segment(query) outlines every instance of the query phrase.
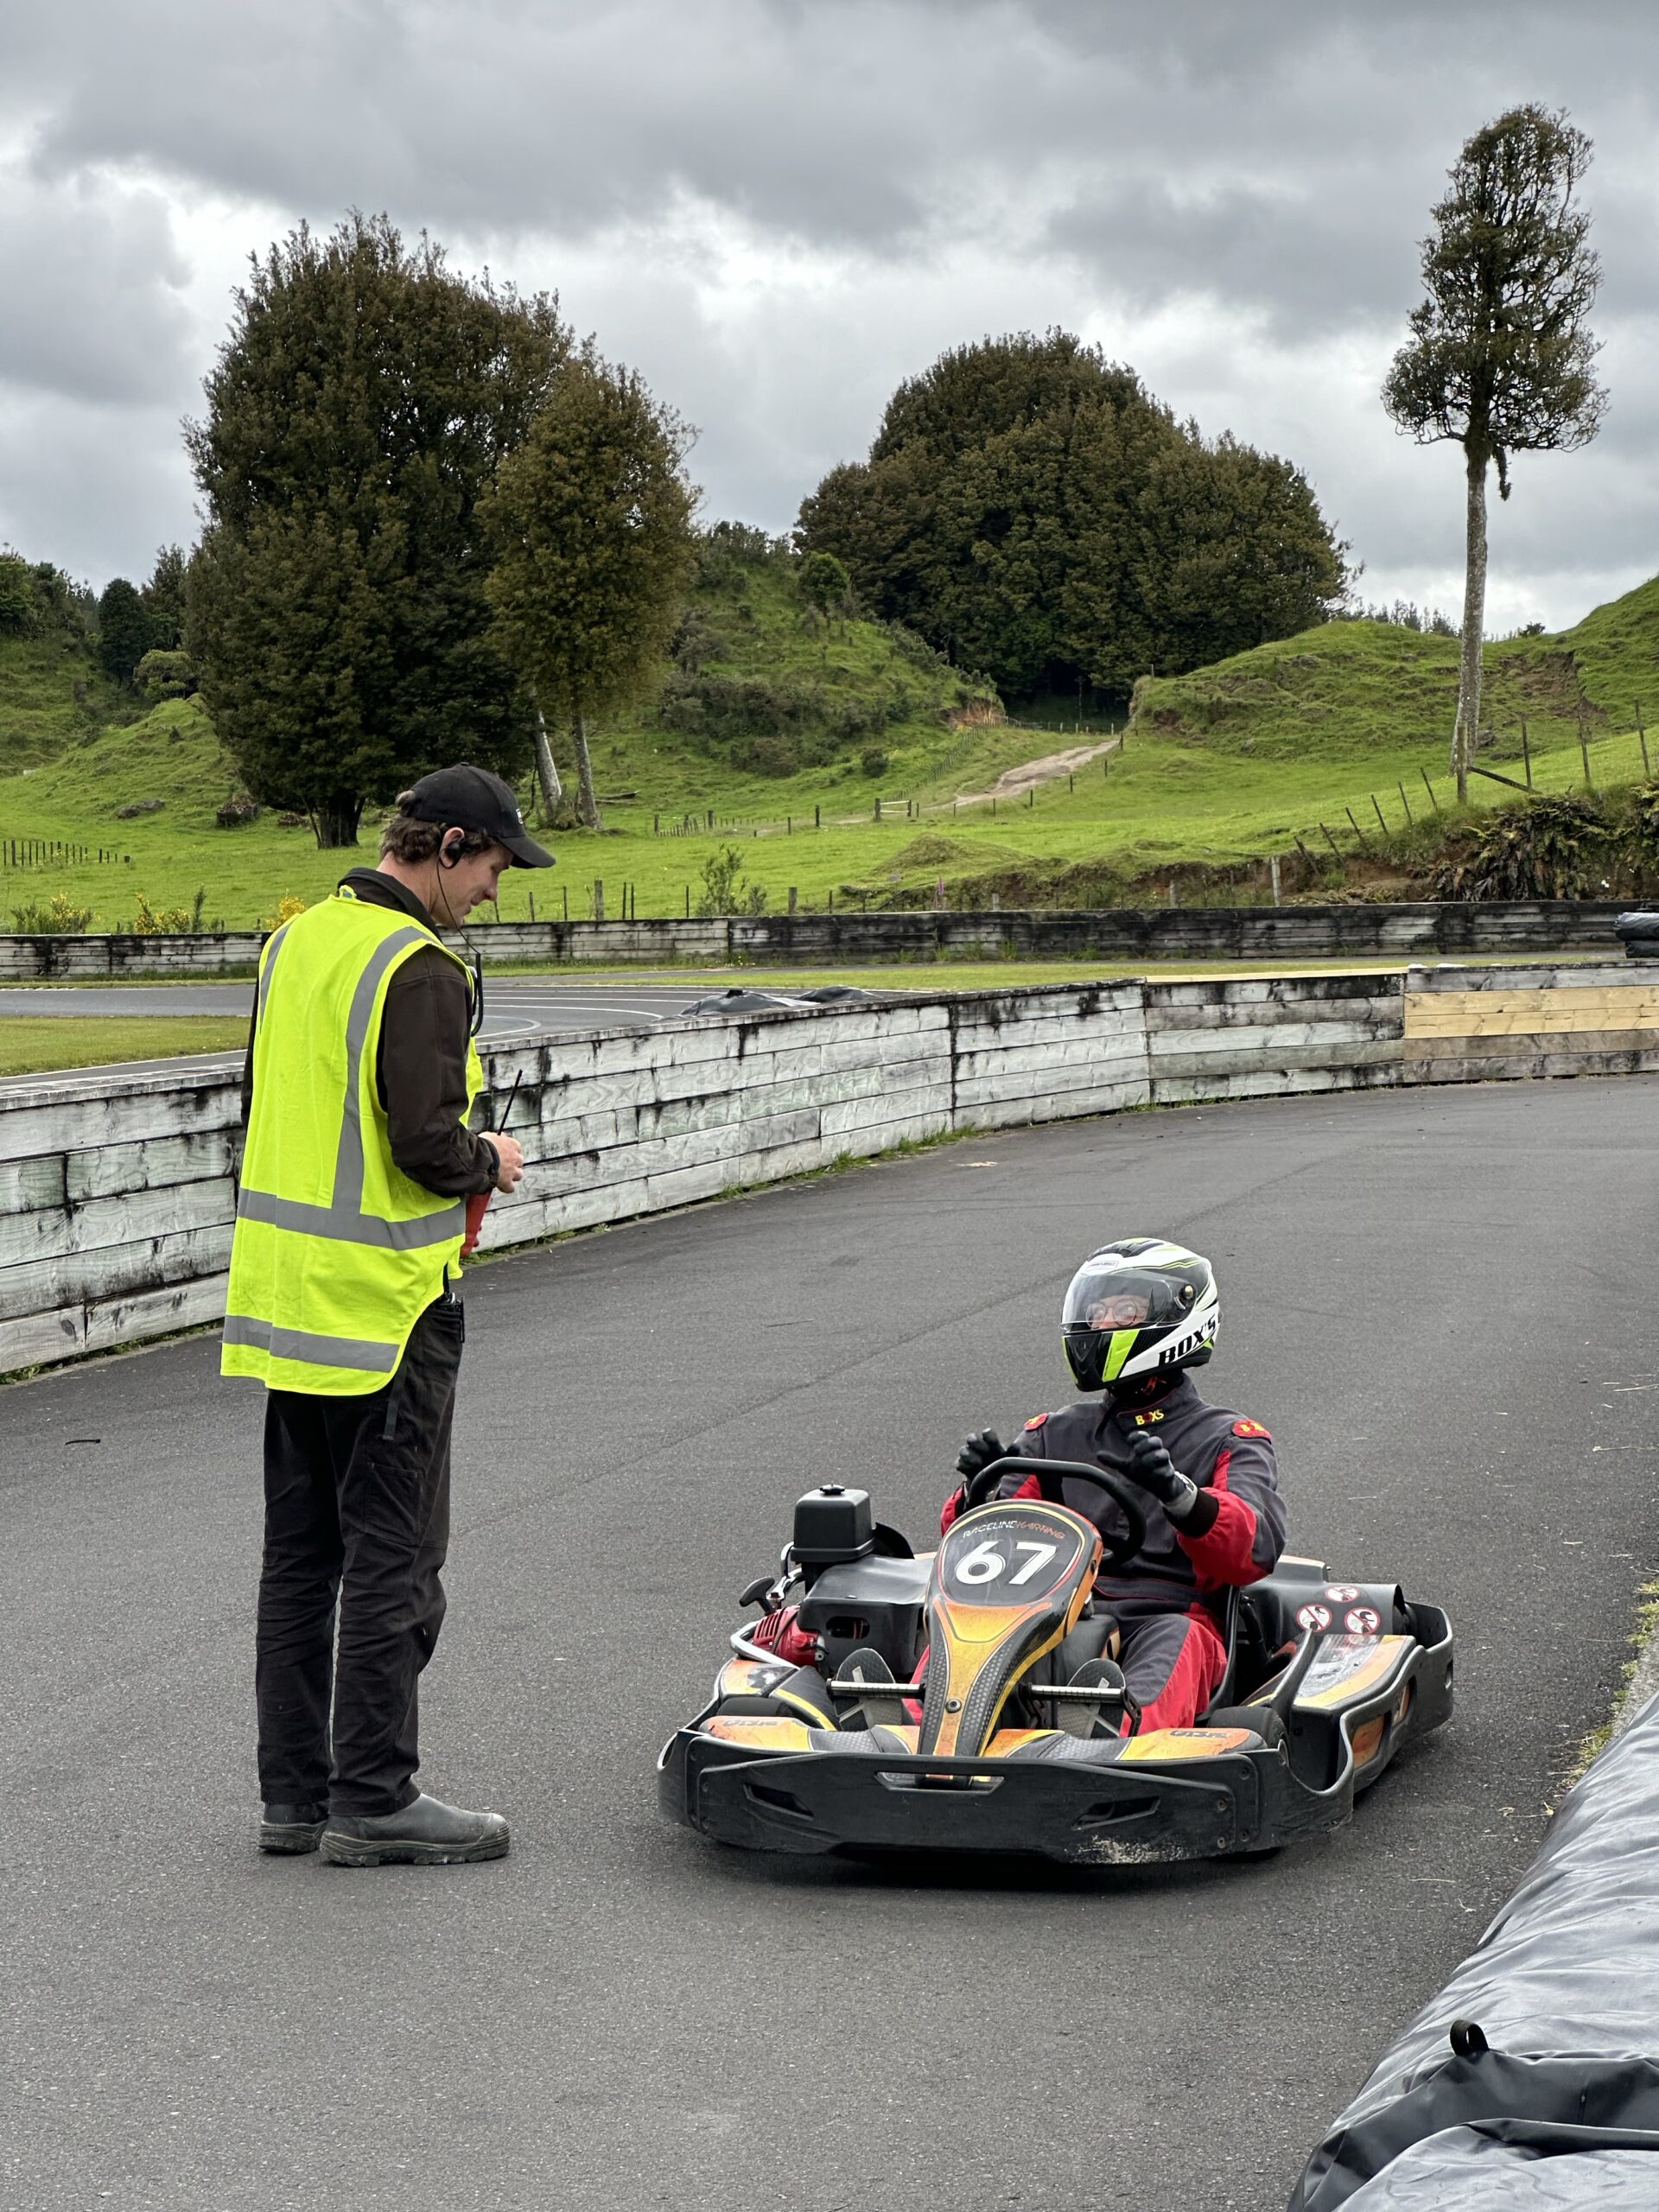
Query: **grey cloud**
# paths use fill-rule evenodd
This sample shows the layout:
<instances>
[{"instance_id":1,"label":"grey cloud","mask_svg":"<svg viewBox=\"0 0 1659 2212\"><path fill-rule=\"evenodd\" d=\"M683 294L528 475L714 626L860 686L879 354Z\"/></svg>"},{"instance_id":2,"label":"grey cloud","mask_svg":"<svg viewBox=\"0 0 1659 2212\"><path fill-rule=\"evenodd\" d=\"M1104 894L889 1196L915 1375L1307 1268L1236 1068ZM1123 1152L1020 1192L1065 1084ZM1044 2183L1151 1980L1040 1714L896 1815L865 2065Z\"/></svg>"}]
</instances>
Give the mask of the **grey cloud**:
<instances>
[{"instance_id":1,"label":"grey cloud","mask_svg":"<svg viewBox=\"0 0 1659 2212\"><path fill-rule=\"evenodd\" d=\"M155 192L125 190L106 180L86 177L56 193L16 170L0 168L5 218L0 230L0 378L22 386L95 401L138 401L164 397L178 387L188 334L180 316L178 294L188 272L173 239L168 207Z\"/></svg>"},{"instance_id":2,"label":"grey cloud","mask_svg":"<svg viewBox=\"0 0 1659 2212\"><path fill-rule=\"evenodd\" d=\"M1599 313L1615 410L1592 454L1522 477L1494 556L1554 581L1653 559L1654 474L1645 457L1659 396L1641 318L1654 311L1659 18L1633 0L1582 11L1566 38L1555 0L1393 0L1388 10L1309 10L1298 0L85 0L78 10L13 10L0 29L0 134L20 151L0 260L8 306L0 358L14 385L63 395L54 421L78 466L108 459L101 527L79 481L59 484L64 543L105 543L103 572L181 528L188 498L174 417L193 406L240 257L303 215L327 223L353 202L434 230L463 263L563 291L567 313L703 427L694 462L710 507L783 529L826 463L864 449L891 386L947 346L994 330L1058 322L1096 334L1179 411L1292 454L1371 568L1367 589L1458 567L1458 511L1434 462L1392 439L1374 394L1417 289L1416 245L1461 137L1516 98L1567 104L1599 143L1590 188L1608 275ZM0 412L0 525L50 553L48 466Z\"/></svg>"},{"instance_id":3,"label":"grey cloud","mask_svg":"<svg viewBox=\"0 0 1659 2212\"><path fill-rule=\"evenodd\" d=\"M0 386L0 541L101 587L114 574L141 582L149 574L156 546L169 542L189 543L195 534L192 486L171 410L92 406Z\"/></svg>"}]
</instances>

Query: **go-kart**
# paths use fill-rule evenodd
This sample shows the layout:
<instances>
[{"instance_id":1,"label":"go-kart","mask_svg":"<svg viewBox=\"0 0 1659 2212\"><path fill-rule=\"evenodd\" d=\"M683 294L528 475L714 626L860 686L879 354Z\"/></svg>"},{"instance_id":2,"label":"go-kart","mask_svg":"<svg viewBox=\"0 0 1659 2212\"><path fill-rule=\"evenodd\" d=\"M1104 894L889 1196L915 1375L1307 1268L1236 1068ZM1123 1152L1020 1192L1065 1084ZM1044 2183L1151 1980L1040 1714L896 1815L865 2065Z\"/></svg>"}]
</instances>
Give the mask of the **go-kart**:
<instances>
[{"instance_id":1,"label":"go-kart","mask_svg":"<svg viewBox=\"0 0 1659 2212\"><path fill-rule=\"evenodd\" d=\"M796 1853L931 1851L1023 1853L1079 1863L1147 1863L1264 1852L1341 1824L1400 1749L1443 1724L1452 1707L1452 1635L1446 1613L1389 1586L1336 1582L1318 1560L1285 1556L1271 1575L1226 1598L1227 1669L1215 1700L1195 1728L1145 1730L1116 1660L1117 1624L1092 1601L1096 1576L1139 1552L1146 1528L1136 1491L1107 1469L1009 1455L973 1478L961 1513L932 1554L916 1554L900 1532L874 1522L867 1491L827 1484L800 1499L778 1575L753 1582L741 1600L774 1611L798 1585L798 1627L818 1639L817 1664L791 1665L738 1630L708 1703L667 1742L658 1763L662 1805L672 1816L730 1846ZM1060 1478L1094 1484L1116 1505L1110 1536L1058 1500ZM1045 1485L1041 1498L989 1500L1004 1477L1031 1474Z\"/></svg>"}]
</instances>

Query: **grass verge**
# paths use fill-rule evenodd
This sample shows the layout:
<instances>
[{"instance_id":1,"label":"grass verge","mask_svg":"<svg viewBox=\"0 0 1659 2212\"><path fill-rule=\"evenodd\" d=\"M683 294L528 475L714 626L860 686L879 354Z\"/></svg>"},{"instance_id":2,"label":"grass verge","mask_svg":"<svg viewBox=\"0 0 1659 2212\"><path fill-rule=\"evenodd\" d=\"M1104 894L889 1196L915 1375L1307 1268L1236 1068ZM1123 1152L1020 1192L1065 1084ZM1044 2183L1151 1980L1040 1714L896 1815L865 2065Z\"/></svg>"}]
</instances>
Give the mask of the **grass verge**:
<instances>
[{"instance_id":1,"label":"grass verge","mask_svg":"<svg viewBox=\"0 0 1659 2212\"><path fill-rule=\"evenodd\" d=\"M0 1015L0 1077L48 1072L236 1049L246 1043L247 1022L241 1017L162 1015L104 1018L78 1015Z\"/></svg>"},{"instance_id":2,"label":"grass verge","mask_svg":"<svg viewBox=\"0 0 1659 2212\"><path fill-rule=\"evenodd\" d=\"M1603 1723L1582 1739L1560 1783L1557 1798L1574 1787L1620 1730L1624 1707L1636 1682L1643 1652L1659 1633L1659 1578L1641 1585L1637 1593L1637 1605L1628 1641L1633 1656L1624 1663L1612 1712Z\"/></svg>"}]
</instances>

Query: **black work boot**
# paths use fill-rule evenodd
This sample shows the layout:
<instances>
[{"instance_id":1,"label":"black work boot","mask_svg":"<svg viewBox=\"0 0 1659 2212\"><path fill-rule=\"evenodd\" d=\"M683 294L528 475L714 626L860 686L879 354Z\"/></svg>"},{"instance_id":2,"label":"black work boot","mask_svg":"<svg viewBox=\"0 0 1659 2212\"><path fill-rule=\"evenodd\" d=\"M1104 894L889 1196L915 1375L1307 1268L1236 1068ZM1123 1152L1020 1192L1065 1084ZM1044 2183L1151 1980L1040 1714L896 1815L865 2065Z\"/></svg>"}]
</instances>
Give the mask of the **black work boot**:
<instances>
[{"instance_id":1,"label":"black work boot","mask_svg":"<svg viewBox=\"0 0 1659 2212\"><path fill-rule=\"evenodd\" d=\"M321 1854L325 1862L338 1866L366 1866L388 1863L441 1864L471 1863L505 1856L509 1847L509 1825L499 1814L457 1809L423 1794L399 1812L381 1816L331 1815L321 1831Z\"/></svg>"},{"instance_id":2,"label":"black work boot","mask_svg":"<svg viewBox=\"0 0 1659 2212\"><path fill-rule=\"evenodd\" d=\"M326 1823L326 1808L321 1805L271 1803L264 1805L259 1835L259 1849L265 1853L298 1855L316 1850Z\"/></svg>"}]
</instances>

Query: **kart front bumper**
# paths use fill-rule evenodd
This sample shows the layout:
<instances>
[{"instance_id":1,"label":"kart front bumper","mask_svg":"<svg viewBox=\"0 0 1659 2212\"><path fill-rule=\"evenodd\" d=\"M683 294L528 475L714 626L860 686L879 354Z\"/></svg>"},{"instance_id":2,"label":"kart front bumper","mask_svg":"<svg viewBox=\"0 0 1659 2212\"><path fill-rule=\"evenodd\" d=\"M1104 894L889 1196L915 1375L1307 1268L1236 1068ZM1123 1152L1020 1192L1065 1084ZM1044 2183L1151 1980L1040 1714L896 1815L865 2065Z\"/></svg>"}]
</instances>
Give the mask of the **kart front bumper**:
<instances>
[{"instance_id":1,"label":"kart front bumper","mask_svg":"<svg viewBox=\"0 0 1659 2212\"><path fill-rule=\"evenodd\" d=\"M1443 1612L1418 1608L1427 1640L1374 1692L1326 1719L1338 1754L1328 1786L1310 1787L1283 1751L1258 1745L1197 1760L1090 1764L861 1751L758 1752L686 1726L668 1740L658 1764L662 1808L671 1816L728 1846L796 1854L938 1852L1036 1854L1064 1862L1100 1866L1167 1863L1266 1851L1342 1825L1352 1815L1357 1791L1370 1786L1401 1750L1440 1726L1452 1709L1452 1635ZM1353 1739L1369 1721L1382 1731L1357 1762Z\"/></svg>"},{"instance_id":2,"label":"kart front bumper","mask_svg":"<svg viewBox=\"0 0 1659 2212\"><path fill-rule=\"evenodd\" d=\"M740 1847L795 1853L939 1851L1037 1854L1067 1862L1099 1865L1175 1862L1262 1848L1345 1818L1351 1809L1352 1785L1316 1796L1296 1784L1278 1752L1245 1750L1178 1767L1024 1764L1001 1760L861 1753L757 1756L686 1728L668 1743L660 1768L663 1809L715 1840Z\"/></svg>"}]
</instances>

